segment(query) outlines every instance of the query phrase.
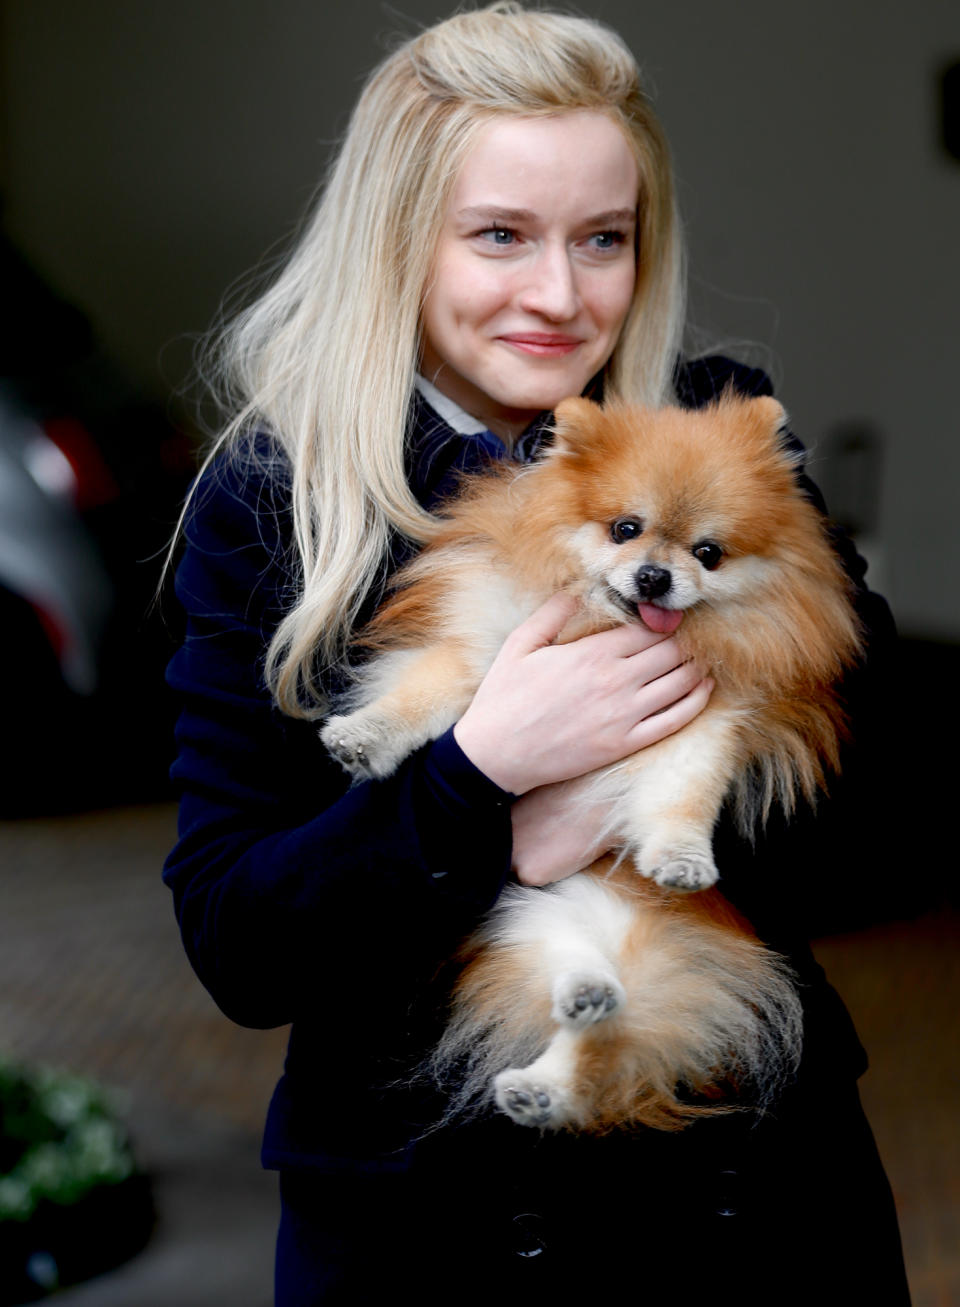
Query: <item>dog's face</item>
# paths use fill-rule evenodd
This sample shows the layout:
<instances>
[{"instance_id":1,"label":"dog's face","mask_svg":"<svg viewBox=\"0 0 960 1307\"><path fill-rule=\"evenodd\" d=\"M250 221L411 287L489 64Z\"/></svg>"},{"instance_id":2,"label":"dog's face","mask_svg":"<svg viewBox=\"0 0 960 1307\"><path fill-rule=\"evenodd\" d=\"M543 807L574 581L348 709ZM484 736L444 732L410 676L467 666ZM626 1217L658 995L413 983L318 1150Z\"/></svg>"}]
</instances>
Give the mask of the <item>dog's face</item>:
<instances>
[{"instance_id":1,"label":"dog's face","mask_svg":"<svg viewBox=\"0 0 960 1307\"><path fill-rule=\"evenodd\" d=\"M750 600L767 585L792 535L791 524L798 498L791 456L782 449L778 433L785 419L781 406L764 398L747 401L727 399L705 411L601 409L585 400L569 400L558 406L554 472L563 482L576 520L569 543L593 585L593 599L662 632L675 630L685 611L704 601L713 607Z\"/></svg>"},{"instance_id":2,"label":"dog's face","mask_svg":"<svg viewBox=\"0 0 960 1307\"><path fill-rule=\"evenodd\" d=\"M673 630L679 623L682 612L704 599L720 600L736 593L743 569L743 559L732 560L721 523L711 519L680 521L667 507L657 502L656 496L646 496L631 503L628 510L608 523L588 523L577 533L576 544L586 571L604 586L606 597L634 619L638 613L653 630Z\"/></svg>"}]
</instances>

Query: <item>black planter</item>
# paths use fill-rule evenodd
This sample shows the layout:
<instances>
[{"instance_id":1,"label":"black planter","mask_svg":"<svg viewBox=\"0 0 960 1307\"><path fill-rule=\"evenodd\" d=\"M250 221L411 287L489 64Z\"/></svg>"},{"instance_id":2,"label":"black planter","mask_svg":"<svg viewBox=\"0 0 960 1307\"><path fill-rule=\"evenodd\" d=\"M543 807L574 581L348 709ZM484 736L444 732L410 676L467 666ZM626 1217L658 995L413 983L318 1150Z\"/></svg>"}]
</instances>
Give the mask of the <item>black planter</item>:
<instances>
[{"instance_id":1,"label":"black planter","mask_svg":"<svg viewBox=\"0 0 960 1307\"><path fill-rule=\"evenodd\" d=\"M115 1267L138 1253L147 1244L154 1226L155 1211L148 1177L136 1173L120 1183L93 1188L77 1202L65 1207L44 1199L27 1221L7 1220L0 1222L0 1307L37 1301L56 1289L83 1281Z\"/></svg>"}]
</instances>

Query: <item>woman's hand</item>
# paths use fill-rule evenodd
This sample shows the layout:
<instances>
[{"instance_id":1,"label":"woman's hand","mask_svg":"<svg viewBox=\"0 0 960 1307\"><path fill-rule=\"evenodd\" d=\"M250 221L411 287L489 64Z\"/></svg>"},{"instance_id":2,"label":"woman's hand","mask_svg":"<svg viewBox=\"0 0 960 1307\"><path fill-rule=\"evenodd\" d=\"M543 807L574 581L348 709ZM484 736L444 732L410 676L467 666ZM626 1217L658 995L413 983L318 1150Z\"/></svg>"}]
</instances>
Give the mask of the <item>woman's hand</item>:
<instances>
[{"instance_id":1,"label":"woman's hand","mask_svg":"<svg viewBox=\"0 0 960 1307\"><path fill-rule=\"evenodd\" d=\"M582 870L610 849L606 807L583 803L576 798L577 786L575 782L561 782L531 790L512 805L511 813L513 842L512 869L520 884L535 886L547 885Z\"/></svg>"},{"instance_id":2,"label":"woman's hand","mask_svg":"<svg viewBox=\"0 0 960 1307\"><path fill-rule=\"evenodd\" d=\"M508 637L465 713L453 730L459 746L476 767L505 790L518 794L585 774L612 763L670 735L693 719L705 706L714 684L683 659L675 641L636 622L557 646L552 643L576 610L578 601L563 592L552 597Z\"/></svg>"}]
</instances>

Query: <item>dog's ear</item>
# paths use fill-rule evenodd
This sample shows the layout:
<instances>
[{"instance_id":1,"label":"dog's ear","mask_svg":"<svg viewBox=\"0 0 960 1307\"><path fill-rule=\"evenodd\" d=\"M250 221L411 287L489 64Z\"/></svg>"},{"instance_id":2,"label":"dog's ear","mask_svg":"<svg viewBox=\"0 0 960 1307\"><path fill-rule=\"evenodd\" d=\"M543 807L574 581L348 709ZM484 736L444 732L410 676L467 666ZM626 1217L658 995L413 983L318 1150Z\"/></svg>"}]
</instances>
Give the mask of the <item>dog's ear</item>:
<instances>
[{"instance_id":1,"label":"dog's ear","mask_svg":"<svg viewBox=\"0 0 960 1307\"><path fill-rule=\"evenodd\" d=\"M771 396L749 396L739 393L731 382L716 402L718 412L732 414L743 433L752 432L762 441L770 442L787 428L789 419L784 407Z\"/></svg>"},{"instance_id":2,"label":"dog's ear","mask_svg":"<svg viewBox=\"0 0 960 1307\"><path fill-rule=\"evenodd\" d=\"M788 467L791 477L803 460L802 448L790 434L788 416L782 405L772 397L762 396L733 401L741 411L737 423L738 441L745 454L748 450L761 459L773 458L779 465Z\"/></svg>"},{"instance_id":3,"label":"dog's ear","mask_svg":"<svg viewBox=\"0 0 960 1307\"><path fill-rule=\"evenodd\" d=\"M594 428L602 410L598 404L582 397L571 397L563 400L557 405L554 414L554 432L553 447L560 452L576 449L579 443L579 437L589 434Z\"/></svg>"},{"instance_id":4,"label":"dog's ear","mask_svg":"<svg viewBox=\"0 0 960 1307\"><path fill-rule=\"evenodd\" d=\"M787 428L788 422L788 417L784 408L777 400L770 396L759 396L748 401L748 410L755 421L767 431L771 433L779 433Z\"/></svg>"}]
</instances>

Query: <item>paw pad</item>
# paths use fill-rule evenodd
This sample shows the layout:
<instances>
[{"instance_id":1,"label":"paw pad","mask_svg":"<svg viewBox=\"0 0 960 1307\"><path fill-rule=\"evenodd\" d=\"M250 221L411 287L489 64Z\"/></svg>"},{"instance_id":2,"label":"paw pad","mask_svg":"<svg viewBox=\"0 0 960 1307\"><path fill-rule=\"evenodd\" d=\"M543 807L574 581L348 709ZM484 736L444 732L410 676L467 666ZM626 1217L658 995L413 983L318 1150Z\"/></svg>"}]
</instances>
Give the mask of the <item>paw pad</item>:
<instances>
[{"instance_id":1,"label":"paw pad","mask_svg":"<svg viewBox=\"0 0 960 1307\"><path fill-rule=\"evenodd\" d=\"M338 719L332 718L320 732L320 739L328 751L354 778L366 778L372 774L371 759L365 742L357 729L351 730L348 718Z\"/></svg>"},{"instance_id":2,"label":"paw pad","mask_svg":"<svg viewBox=\"0 0 960 1307\"><path fill-rule=\"evenodd\" d=\"M619 982L612 977L586 976L582 974L561 978L554 987L553 1017L560 1025L581 1029L608 1018L625 1002L625 994Z\"/></svg>"},{"instance_id":3,"label":"paw pad","mask_svg":"<svg viewBox=\"0 0 960 1307\"><path fill-rule=\"evenodd\" d=\"M497 1078L496 1099L499 1107L517 1124L539 1127L550 1125L554 1112L554 1102L549 1089L546 1085L528 1082L521 1078L524 1073L508 1072Z\"/></svg>"},{"instance_id":4,"label":"paw pad","mask_svg":"<svg viewBox=\"0 0 960 1307\"><path fill-rule=\"evenodd\" d=\"M715 884L718 878L717 870L711 861L696 855L687 855L672 858L662 863L653 870L652 877L656 883L666 888L671 888L687 892L693 892L708 888Z\"/></svg>"},{"instance_id":5,"label":"paw pad","mask_svg":"<svg viewBox=\"0 0 960 1307\"><path fill-rule=\"evenodd\" d=\"M329 746L331 751L343 764L357 764L364 765L367 761L366 754L362 746L358 744L352 746L346 739L338 738Z\"/></svg>"}]
</instances>

